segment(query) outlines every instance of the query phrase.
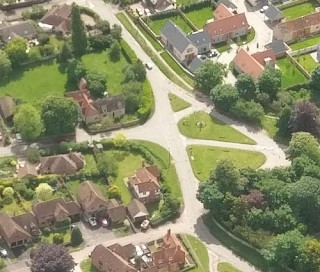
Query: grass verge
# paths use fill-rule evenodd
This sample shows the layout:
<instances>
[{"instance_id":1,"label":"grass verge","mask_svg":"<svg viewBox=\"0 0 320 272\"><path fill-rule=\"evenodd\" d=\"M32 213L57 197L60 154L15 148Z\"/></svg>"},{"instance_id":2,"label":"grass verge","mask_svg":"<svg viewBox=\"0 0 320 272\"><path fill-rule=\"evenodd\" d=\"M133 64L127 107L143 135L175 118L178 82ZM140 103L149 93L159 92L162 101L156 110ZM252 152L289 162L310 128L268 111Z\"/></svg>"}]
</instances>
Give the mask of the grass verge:
<instances>
[{"instance_id":1,"label":"grass verge","mask_svg":"<svg viewBox=\"0 0 320 272\"><path fill-rule=\"evenodd\" d=\"M234 266L229 263L226 262L222 262L218 264L218 272L240 272L242 271L238 269L234 267Z\"/></svg>"},{"instance_id":2,"label":"grass verge","mask_svg":"<svg viewBox=\"0 0 320 272\"><path fill-rule=\"evenodd\" d=\"M220 42L222 43L214 44L213 47L220 53L222 53L231 49L231 46L226 42Z\"/></svg>"},{"instance_id":3,"label":"grass verge","mask_svg":"<svg viewBox=\"0 0 320 272\"><path fill-rule=\"evenodd\" d=\"M234 164L238 168L250 167L255 169L259 167L266 161L265 155L259 152L251 151L229 148L225 148L209 146L195 145L191 145L187 147L189 159L195 176L201 181L206 181L208 178L211 171L214 170L219 160L224 159L230 159Z\"/></svg>"},{"instance_id":4,"label":"grass verge","mask_svg":"<svg viewBox=\"0 0 320 272\"><path fill-rule=\"evenodd\" d=\"M214 140L219 141L239 143L255 145L255 141L254 141L235 129L228 125L212 117L207 113L199 111L181 119L178 123L178 127L180 132L184 135L191 138L200 139ZM198 124L200 122L204 122L204 127L200 128Z\"/></svg>"},{"instance_id":5,"label":"grass verge","mask_svg":"<svg viewBox=\"0 0 320 272\"><path fill-rule=\"evenodd\" d=\"M172 93L169 93L168 96L170 101L170 105L171 105L173 111L176 112L183 110L191 106L191 104L183 99L179 97Z\"/></svg>"},{"instance_id":6,"label":"grass verge","mask_svg":"<svg viewBox=\"0 0 320 272\"><path fill-rule=\"evenodd\" d=\"M164 50L164 49L157 40L156 40L139 24L137 24L137 27L140 31L145 37L152 45L156 50L156 51L160 52Z\"/></svg>"}]
</instances>

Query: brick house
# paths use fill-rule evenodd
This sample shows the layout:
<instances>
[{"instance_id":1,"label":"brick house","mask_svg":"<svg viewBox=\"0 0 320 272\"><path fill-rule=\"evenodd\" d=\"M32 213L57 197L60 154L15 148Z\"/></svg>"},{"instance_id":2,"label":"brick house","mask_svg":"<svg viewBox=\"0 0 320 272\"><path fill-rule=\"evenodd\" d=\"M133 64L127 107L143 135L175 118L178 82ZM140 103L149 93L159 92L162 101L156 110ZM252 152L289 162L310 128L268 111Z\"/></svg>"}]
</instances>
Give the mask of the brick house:
<instances>
[{"instance_id":1,"label":"brick house","mask_svg":"<svg viewBox=\"0 0 320 272\"><path fill-rule=\"evenodd\" d=\"M159 168L155 165L151 165L145 166L143 163L143 167L135 171L134 175L128 179L128 184L135 198L136 198L144 204L154 202L159 200L161 196L160 189L159 178L160 180L160 173Z\"/></svg>"},{"instance_id":2,"label":"brick house","mask_svg":"<svg viewBox=\"0 0 320 272\"><path fill-rule=\"evenodd\" d=\"M58 222L65 221L68 217L73 222L80 220L80 208L78 204L74 201L66 202L63 198L55 199L38 203L32 206L32 210L35 216L38 226L42 228L43 227L53 226Z\"/></svg>"},{"instance_id":3,"label":"brick house","mask_svg":"<svg viewBox=\"0 0 320 272\"><path fill-rule=\"evenodd\" d=\"M249 25L246 18L245 13L233 14L224 4L220 4L214 12L214 20L206 23L203 30L208 32L211 38L211 43L215 44L228 41L229 39L233 39L247 35L250 29Z\"/></svg>"}]
</instances>

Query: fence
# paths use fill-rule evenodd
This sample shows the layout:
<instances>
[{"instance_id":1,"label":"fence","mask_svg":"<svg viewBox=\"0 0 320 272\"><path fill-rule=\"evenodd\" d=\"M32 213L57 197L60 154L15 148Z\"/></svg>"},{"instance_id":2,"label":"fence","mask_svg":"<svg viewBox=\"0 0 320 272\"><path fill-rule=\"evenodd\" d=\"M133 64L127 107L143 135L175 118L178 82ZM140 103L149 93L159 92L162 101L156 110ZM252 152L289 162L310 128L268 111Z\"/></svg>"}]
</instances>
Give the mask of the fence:
<instances>
[{"instance_id":1,"label":"fence","mask_svg":"<svg viewBox=\"0 0 320 272\"><path fill-rule=\"evenodd\" d=\"M289 54L293 57L298 56L296 55L301 55L313 52L317 50L317 45L312 45L314 46L311 46L301 49L293 51L289 51Z\"/></svg>"},{"instance_id":2,"label":"fence","mask_svg":"<svg viewBox=\"0 0 320 272\"><path fill-rule=\"evenodd\" d=\"M311 0L298 0L294 1L290 1L287 3L285 3L281 5L277 6L278 9L283 10L283 9L299 5L310 1Z\"/></svg>"}]
</instances>

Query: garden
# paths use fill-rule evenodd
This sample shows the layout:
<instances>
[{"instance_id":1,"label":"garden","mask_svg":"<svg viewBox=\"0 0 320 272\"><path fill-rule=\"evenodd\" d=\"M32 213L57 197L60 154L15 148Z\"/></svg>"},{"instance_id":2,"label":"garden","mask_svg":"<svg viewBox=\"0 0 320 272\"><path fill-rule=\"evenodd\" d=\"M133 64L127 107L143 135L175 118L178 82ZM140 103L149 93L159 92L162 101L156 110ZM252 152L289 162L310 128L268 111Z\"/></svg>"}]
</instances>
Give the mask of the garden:
<instances>
[{"instance_id":1,"label":"garden","mask_svg":"<svg viewBox=\"0 0 320 272\"><path fill-rule=\"evenodd\" d=\"M222 42L220 43L214 44L213 47L220 53L226 52L227 51L231 49L231 46L226 42Z\"/></svg>"},{"instance_id":2,"label":"garden","mask_svg":"<svg viewBox=\"0 0 320 272\"><path fill-rule=\"evenodd\" d=\"M294 5L290 7L282 9L281 11L284 15L287 20L292 20L302 16L307 15L311 13L315 12L315 8L319 6L319 3L315 0L310 0L308 1L303 3L299 3L299 1L297 1L297 5Z\"/></svg>"},{"instance_id":3,"label":"garden","mask_svg":"<svg viewBox=\"0 0 320 272\"><path fill-rule=\"evenodd\" d=\"M306 39L300 41L296 41L296 42L290 44L289 47L290 47L292 51L294 51L306 48L307 47L313 46L317 45L320 41L320 35L317 35L319 36L310 37Z\"/></svg>"},{"instance_id":4,"label":"garden","mask_svg":"<svg viewBox=\"0 0 320 272\"><path fill-rule=\"evenodd\" d=\"M202 181L206 181L208 178L211 170L216 168L217 163L221 160L228 159L232 161L237 167L241 168L250 167L254 169L258 168L263 165L266 159L264 155L259 152L251 151L229 148L225 148L210 146L192 145L187 147L189 158L193 171L198 180Z\"/></svg>"},{"instance_id":5,"label":"garden","mask_svg":"<svg viewBox=\"0 0 320 272\"><path fill-rule=\"evenodd\" d=\"M188 18L198 29L202 29L208 20L212 19L214 10L210 7L201 7L201 8L188 11L184 11L185 14Z\"/></svg>"},{"instance_id":6,"label":"garden","mask_svg":"<svg viewBox=\"0 0 320 272\"><path fill-rule=\"evenodd\" d=\"M253 145L255 142L240 132L236 130L230 126L214 118L210 115L204 112L196 112L181 119L178 123L178 127L180 132L184 135L190 138L212 140L239 143L245 144L249 144Z\"/></svg>"},{"instance_id":7,"label":"garden","mask_svg":"<svg viewBox=\"0 0 320 272\"><path fill-rule=\"evenodd\" d=\"M319 64L319 63L315 61L313 57L309 54L306 54L302 55L294 57L297 62L310 74Z\"/></svg>"}]
</instances>

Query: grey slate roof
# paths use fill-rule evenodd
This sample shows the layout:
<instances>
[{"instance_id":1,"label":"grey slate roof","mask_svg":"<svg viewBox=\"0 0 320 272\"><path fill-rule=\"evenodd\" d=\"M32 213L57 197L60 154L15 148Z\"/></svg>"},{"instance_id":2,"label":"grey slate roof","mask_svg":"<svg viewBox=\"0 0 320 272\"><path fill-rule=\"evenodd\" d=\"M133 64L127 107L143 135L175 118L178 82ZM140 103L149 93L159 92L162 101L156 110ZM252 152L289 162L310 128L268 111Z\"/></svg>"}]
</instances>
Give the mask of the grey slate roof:
<instances>
[{"instance_id":1,"label":"grey slate roof","mask_svg":"<svg viewBox=\"0 0 320 272\"><path fill-rule=\"evenodd\" d=\"M283 19L284 17L283 13L276 7L274 5L270 4L268 9L265 12L265 17L266 15L271 22L274 21Z\"/></svg>"},{"instance_id":2,"label":"grey slate roof","mask_svg":"<svg viewBox=\"0 0 320 272\"><path fill-rule=\"evenodd\" d=\"M279 40L275 40L265 46L268 50L269 49L271 48L275 53L276 54L282 53L288 50L289 49L288 47L283 41Z\"/></svg>"},{"instance_id":3,"label":"grey slate roof","mask_svg":"<svg viewBox=\"0 0 320 272\"><path fill-rule=\"evenodd\" d=\"M207 31L200 31L202 32L193 33L187 36L187 37L196 47L212 43L209 35Z\"/></svg>"},{"instance_id":4,"label":"grey slate roof","mask_svg":"<svg viewBox=\"0 0 320 272\"><path fill-rule=\"evenodd\" d=\"M218 0L217 3L217 7L219 4L223 4L227 7L233 9L237 9L237 6L234 4L229 0Z\"/></svg>"},{"instance_id":5,"label":"grey slate roof","mask_svg":"<svg viewBox=\"0 0 320 272\"><path fill-rule=\"evenodd\" d=\"M200 58L196 57L191 61L191 63L189 65L189 70L194 74L198 68L199 68L203 65L203 61Z\"/></svg>"},{"instance_id":6,"label":"grey slate roof","mask_svg":"<svg viewBox=\"0 0 320 272\"><path fill-rule=\"evenodd\" d=\"M11 24L6 26L0 27L0 35L2 39L4 42L8 42L13 38L20 37L30 39L34 37L37 33L35 26L29 21L23 21L15 24Z\"/></svg>"},{"instance_id":7,"label":"grey slate roof","mask_svg":"<svg viewBox=\"0 0 320 272\"><path fill-rule=\"evenodd\" d=\"M180 27L176 25L170 20L169 20L161 30L160 32L173 46L175 48L181 53L185 50L190 43L190 42L186 36L186 34L182 31Z\"/></svg>"}]
</instances>

